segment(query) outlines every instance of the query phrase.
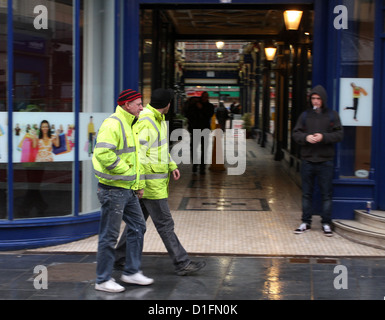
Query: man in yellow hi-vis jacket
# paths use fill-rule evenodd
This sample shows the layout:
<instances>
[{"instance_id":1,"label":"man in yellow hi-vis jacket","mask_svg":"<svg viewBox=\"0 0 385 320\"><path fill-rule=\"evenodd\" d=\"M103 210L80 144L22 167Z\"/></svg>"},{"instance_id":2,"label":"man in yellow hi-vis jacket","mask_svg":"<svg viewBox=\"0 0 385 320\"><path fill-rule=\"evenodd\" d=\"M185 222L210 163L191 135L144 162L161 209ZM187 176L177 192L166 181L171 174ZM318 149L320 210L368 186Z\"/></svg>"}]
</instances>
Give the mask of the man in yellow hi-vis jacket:
<instances>
[{"instance_id":1,"label":"man in yellow hi-vis jacket","mask_svg":"<svg viewBox=\"0 0 385 320\"><path fill-rule=\"evenodd\" d=\"M173 95L172 90L156 89L152 94L150 103L140 114L137 126L139 133L139 142L141 146L140 155L140 160L143 172L141 178L145 183L144 193L141 202L143 212L146 220L150 216L174 264L177 275L187 275L202 269L206 264L204 261L198 262L191 261L187 253L183 247L174 231L174 221L171 214L168 203L168 187L171 174L176 181L180 178L180 173L175 162L171 158L169 153L168 138L168 129L165 117L169 110ZM124 236L118 246L116 258L118 263L122 256L124 256Z\"/></svg>"},{"instance_id":2,"label":"man in yellow hi-vis jacket","mask_svg":"<svg viewBox=\"0 0 385 320\"><path fill-rule=\"evenodd\" d=\"M96 271L97 277L95 286L96 290L111 292L121 292L126 290L111 277L115 258L115 248L119 235L122 218L125 222L127 227L126 238L127 245L126 252L126 261L121 280L127 283L146 285L153 283L153 279L145 277L140 270L143 247L143 241L146 225L138 198L143 194L143 184L140 180L140 167L138 154L139 146L137 129L134 124L143 108L141 94L129 89L122 92L119 97L116 112L104 121L99 130L92 160L95 175L99 181L97 193L101 206L101 212Z\"/></svg>"}]
</instances>

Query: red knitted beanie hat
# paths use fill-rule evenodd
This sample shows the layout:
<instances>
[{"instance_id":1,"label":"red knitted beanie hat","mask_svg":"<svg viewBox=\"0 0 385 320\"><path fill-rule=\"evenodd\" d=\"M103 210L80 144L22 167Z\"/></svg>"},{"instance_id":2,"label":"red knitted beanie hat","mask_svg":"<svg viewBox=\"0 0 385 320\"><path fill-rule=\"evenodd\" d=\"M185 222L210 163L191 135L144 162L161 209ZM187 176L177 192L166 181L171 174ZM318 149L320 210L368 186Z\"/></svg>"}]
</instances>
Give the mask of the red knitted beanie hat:
<instances>
[{"instance_id":1,"label":"red knitted beanie hat","mask_svg":"<svg viewBox=\"0 0 385 320\"><path fill-rule=\"evenodd\" d=\"M143 97L142 96L140 93L139 93L131 89L129 89L121 92L121 93L119 96L118 101L117 101L119 106L121 106L125 104L126 102L130 102Z\"/></svg>"}]
</instances>

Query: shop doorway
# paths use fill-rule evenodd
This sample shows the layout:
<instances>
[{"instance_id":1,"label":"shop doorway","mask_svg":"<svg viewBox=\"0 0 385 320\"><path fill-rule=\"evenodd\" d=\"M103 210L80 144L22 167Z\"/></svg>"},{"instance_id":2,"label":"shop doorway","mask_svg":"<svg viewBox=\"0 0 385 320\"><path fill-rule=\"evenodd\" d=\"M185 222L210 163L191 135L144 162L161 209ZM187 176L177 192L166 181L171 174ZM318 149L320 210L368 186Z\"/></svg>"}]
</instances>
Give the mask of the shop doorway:
<instances>
[{"instance_id":1,"label":"shop doorway","mask_svg":"<svg viewBox=\"0 0 385 320\"><path fill-rule=\"evenodd\" d=\"M139 89L149 98L153 89L160 87L174 88L176 95L173 111L169 117L173 118L183 114L183 108L189 96L198 94L202 91L209 91L211 100L217 105L223 100L228 110L233 102L239 103L242 107L239 117L246 115L251 119L252 135L262 147L271 150L274 160L286 160L291 162L298 157L297 146L292 143L291 131L298 116L307 106L307 94L312 85L312 69L314 10L311 4L295 6L303 13L297 30L287 30L284 19L284 10L293 9L293 5L220 5L207 5L163 4L161 5L141 5L140 42L140 76ZM272 60L268 60L264 49L268 47L274 47L276 52ZM218 42L222 42L223 47L218 47Z\"/></svg>"}]
</instances>

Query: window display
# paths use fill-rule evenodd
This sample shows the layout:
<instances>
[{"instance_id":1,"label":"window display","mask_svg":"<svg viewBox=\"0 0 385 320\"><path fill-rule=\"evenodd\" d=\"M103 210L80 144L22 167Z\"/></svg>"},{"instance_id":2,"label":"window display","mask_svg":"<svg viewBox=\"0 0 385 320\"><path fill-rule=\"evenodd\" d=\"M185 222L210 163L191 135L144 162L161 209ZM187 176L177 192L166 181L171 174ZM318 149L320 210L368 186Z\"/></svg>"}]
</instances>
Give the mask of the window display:
<instances>
[{"instance_id":1,"label":"window display","mask_svg":"<svg viewBox=\"0 0 385 320\"><path fill-rule=\"evenodd\" d=\"M341 62L339 92L339 111L342 122L344 126L344 139L341 144L340 155L340 178L369 178L369 174L371 169L371 154L373 102L373 87L375 27L375 1L370 1L358 0L356 1L344 1L349 13L349 20L348 29L341 30L341 49L340 56Z\"/></svg>"}]
</instances>

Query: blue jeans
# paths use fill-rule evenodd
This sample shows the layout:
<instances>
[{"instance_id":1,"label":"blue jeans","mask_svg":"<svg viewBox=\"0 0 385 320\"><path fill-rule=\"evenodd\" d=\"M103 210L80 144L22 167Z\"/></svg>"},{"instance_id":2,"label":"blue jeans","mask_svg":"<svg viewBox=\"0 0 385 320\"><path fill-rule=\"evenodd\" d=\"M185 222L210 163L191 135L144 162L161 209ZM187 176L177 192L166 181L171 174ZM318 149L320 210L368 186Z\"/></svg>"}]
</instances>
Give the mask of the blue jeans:
<instances>
[{"instance_id":1,"label":"blue jeans","mask_svg":"<svg viewBox=\"0 0 385 320\"><path fill-rule=\"evenodd\" d=\"M321 209L321 222L324 224L331 224L332 220L332 193L334 165L333 161L327 161L318 163L306 161L302 161L301 171L302 185L302 208L303 212L302 217L302 222L310 224L312 223L314 193L316 180L318 183L319 189L320 191L322 204Z\"/></svg>"},{"instance_id":2,"label":"blue jeans","mask_svg":"<svg viewBox=\"0 0 385 320\"><path fill-rule=\"evenodd\" d=\"M119 236L121 223L123 219L127 226L126 241L126 262L123 274L129 275L134 274L140 271L142 255L144 234L146 230L146 225L138 199L134 191L129 189L113 188L105 188L99 187L97 192L98 198L101 204L101 213L96 272L97 276L96 283L101 283L110 280L115 259L115 247Z\"/></svg>"},{"instance_id":3,"label":"blue jeans","mask_svg":"<svg viewBox=\"0 0 385 320\"><path fill-rule=\"evenodd\" d=\"M174 222L169 207L167 199L154 200L146 199L141 199L140 201L145 219L146 220L150 216L160 236L175 267L176 272L187 266L191 261L186 251L180 242L174 231ZM125 240L122 236L116 250L116 261L119 262L125 255Z\"/></svg>"}]
</instances>

